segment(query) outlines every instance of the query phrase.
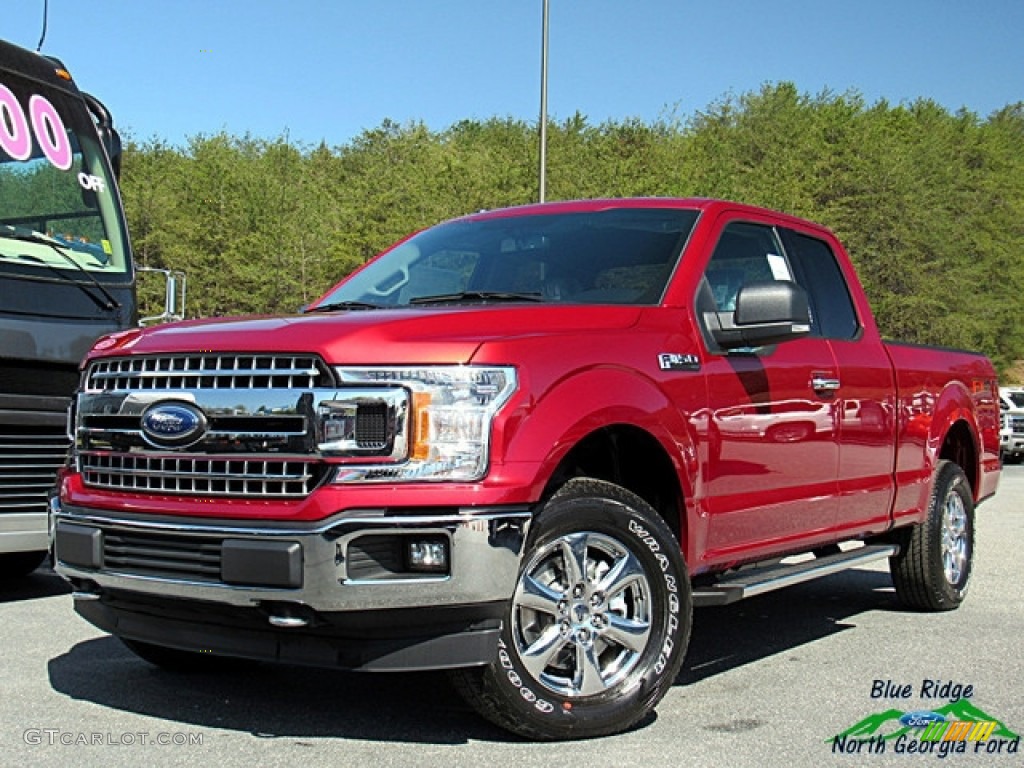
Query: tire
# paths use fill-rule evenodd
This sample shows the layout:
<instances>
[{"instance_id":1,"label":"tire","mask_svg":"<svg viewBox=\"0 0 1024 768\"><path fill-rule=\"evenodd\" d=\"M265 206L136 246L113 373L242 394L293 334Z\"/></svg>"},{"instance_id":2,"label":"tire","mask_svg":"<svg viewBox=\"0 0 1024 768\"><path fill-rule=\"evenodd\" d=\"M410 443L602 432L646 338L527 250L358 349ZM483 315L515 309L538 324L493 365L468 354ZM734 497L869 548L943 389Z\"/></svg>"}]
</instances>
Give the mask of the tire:
<instances>
[{"instance_id":1,"label":"tire","mask_svg":"<svg viewBox=\"0 0 1024 768\"><path fill-rule=\"evenodd\" d=\"M46 558L48 553L44 551L38 551L7 553L0 555L0 578L16 578L26 576L36 570Z\"/></svg>"},{"instance_id":2,"label":"tire","mask_svg":"<svg viewBox=\"0 0 1024 768\"><path fill-rule=\"evenodd\" d=\"M496 661L487 667L452 671L455 687L480 714L501 727L531 739L554 740L597 737L624 731L649 714L674 682L684 658L691 628L692 604L689 579L678 541L658 514L644 500L616 485L579 477L570 481L546 503L534 522L514 594L505 617Z\"/></svg>"},{"instance_id":3,"label":"tire","mask_svg":"<svg viewBox=\"0 0 1024 768\"><path fill-rule=\"evenodd\" d=\"M234 659L228 659L209 654L172 648L121 637L121 641L132 653L151 664L168 671L179 673L207 672L219 668L239 663Z\"/></svg>"},{"instance_id":4,"label":"tire","mask_svg":"<svg viewBox=\"0 0 1024 768\"><path fill-rule=\"evenodd\" d=\"M901 551L890 559L890 569L897 595L906 606L921 611L946 611L956 609L966 596L972 569L974 549L974 506L971 488L961 468L950 461L940 461L937 467L926 519L908 531L901 543Z\"/></svg>"}]
</instances>

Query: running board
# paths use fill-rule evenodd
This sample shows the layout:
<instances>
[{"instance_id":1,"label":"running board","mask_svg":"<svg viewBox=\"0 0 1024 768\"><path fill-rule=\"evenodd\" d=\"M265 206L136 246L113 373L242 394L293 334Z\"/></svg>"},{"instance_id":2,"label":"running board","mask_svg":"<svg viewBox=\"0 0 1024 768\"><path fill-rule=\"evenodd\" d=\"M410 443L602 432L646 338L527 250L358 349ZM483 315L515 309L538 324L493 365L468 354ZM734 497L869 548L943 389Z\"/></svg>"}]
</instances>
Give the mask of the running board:
<instances>
[{"instance_id":1,"label":"running board","mask_svg":"<svg viewBox=\"0 0 1024 768\"><path fill-rule=\"evenodd\" d=\"M694 589L692 594L694 607L726 605L756 595L790 586L852 568L897 554L900 548L895 545L868 545L844 552L787 565L777 563L732 574L709 586Z\"/></svg>"}]
</instances>

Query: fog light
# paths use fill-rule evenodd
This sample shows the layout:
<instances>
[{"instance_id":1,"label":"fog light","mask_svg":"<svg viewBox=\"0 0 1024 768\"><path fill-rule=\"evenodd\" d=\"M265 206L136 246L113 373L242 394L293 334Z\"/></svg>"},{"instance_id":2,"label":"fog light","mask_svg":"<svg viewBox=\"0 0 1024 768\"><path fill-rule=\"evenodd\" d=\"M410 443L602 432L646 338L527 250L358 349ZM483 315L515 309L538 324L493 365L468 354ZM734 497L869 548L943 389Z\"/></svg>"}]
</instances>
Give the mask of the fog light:
<instances>
[{"instance_id":1,"label":"fog light","mask_svg":"<svg viewBox=\"0 0 1024 768\"><path fill-rule=\"evenodd\" d=\"M434 537L422 539L409 539L406 545L406 563L409 571L433 573L449 573L449 562L448 543L446 539Z\"/></svg>"}]
</instances>

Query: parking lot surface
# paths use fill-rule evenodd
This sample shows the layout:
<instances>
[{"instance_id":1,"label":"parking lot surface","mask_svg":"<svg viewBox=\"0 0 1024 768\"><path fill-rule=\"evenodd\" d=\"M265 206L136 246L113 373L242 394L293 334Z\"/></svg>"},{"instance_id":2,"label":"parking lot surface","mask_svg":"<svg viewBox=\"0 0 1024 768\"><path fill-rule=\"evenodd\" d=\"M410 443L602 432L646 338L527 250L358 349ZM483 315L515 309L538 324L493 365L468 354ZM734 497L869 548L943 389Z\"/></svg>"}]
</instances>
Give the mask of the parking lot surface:
<instances>
[{"instance_id":1,"label":"parking lot surface","mask_svg":"<svg viewBox=\"0 0 1024 768\"><path fill-rule=\"evenodd\" d=\"M997 720L1003 732L1024 733L1022 568L1021 549L1024 542L1024 467L1007 467L998 496L978 509L975 570L968 600L958 611L944 614L915 614L898 606L885 565L851 571L725 607L698 610L684 671L655 714L628 734L572 744L527 743L481 721L451 689L444 674L371 675L254 664L228 665L212 674L181 676L153 668L76 616L67 586L45 567L29 577L0 585L0 766L254 766L258 765L451 766L726 766L731 768L917 765L1021 766L1024 759L1007 737L963 743L964 753L909 753L907 740L888 739L882 753L868 735L892 731L897 713L940 710L956 695L974 709L959 709L961 719ZM834 737L857 727L861 738L837 742Z\"/></svg>"}]
</instances>

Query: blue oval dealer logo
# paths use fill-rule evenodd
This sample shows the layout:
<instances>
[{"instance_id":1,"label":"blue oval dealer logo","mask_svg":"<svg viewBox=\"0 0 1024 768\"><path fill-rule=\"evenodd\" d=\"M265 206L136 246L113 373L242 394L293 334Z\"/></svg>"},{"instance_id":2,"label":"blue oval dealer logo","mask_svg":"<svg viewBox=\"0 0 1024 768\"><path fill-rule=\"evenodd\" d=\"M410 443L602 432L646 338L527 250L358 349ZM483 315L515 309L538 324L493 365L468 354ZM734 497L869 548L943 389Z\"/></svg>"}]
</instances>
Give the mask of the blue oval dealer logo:
<instances>
[{"instance_id":1,"label":"blue oval dealer logo","mask_svg":"<svg viewBox=\"0 0 1024 768\"><path fill-rule=\"evenodd\" d=\"M924 728L933 722L943 722L947 719L943 715L935 712L922 710L923 711L914 711L906 713L900 717L899 722L903 725L912 728Z\"/></svg>"},{"instance_id":2,"label":"blue oval dealer logo","mask_svg":"<svg viewBox=\"0 0 1024 768\"><path fill-rule=\"evenodd\" d=\"M207 425L205 416L201 410L187 403L159 403L151 406L144 412L141 421L142 432L150 443L160 447L178 447L191 444L199 440L206 431Z\"/></svg>"}]
</instances>

